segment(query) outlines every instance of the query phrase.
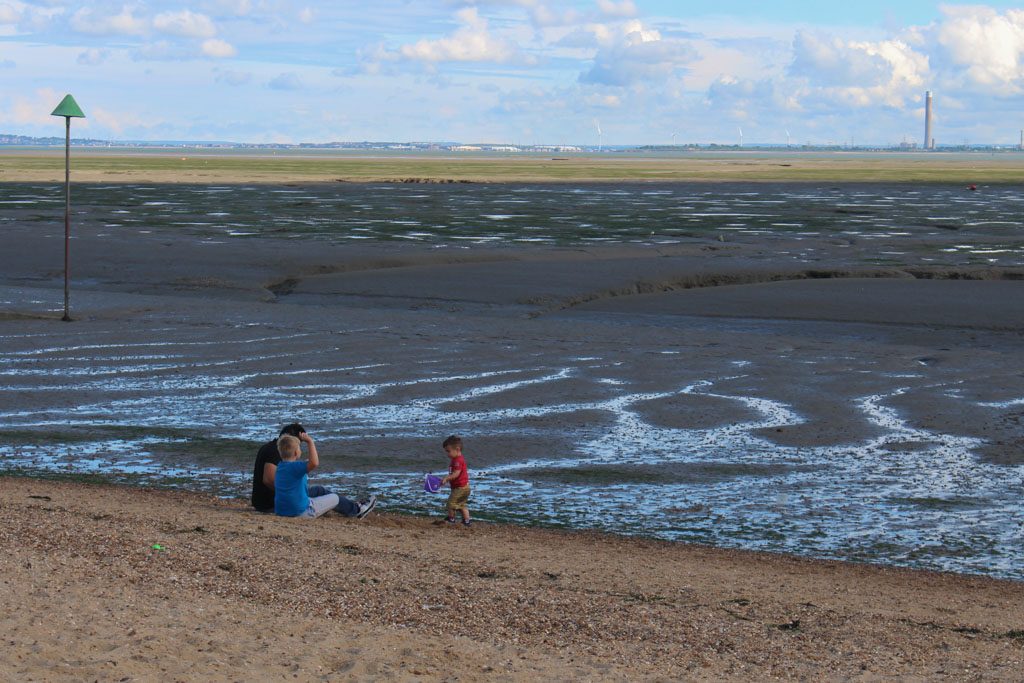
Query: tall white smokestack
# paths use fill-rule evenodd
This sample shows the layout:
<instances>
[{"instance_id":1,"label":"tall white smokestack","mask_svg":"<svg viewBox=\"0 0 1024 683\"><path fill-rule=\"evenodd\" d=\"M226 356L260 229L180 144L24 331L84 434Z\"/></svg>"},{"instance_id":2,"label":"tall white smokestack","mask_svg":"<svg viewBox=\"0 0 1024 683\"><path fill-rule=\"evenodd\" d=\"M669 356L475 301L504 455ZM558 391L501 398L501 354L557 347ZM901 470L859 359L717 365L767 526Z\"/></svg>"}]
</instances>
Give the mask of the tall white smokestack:
<instances>
[{"instance_id":1,"label":"tall white smokestack","mask_svg":"<svg viewBox=\"0 0 1024 683\"><path fill-rule=\"evenodd\" d=\"M934 141L932 135L932 95L930 91L926 91L925 132L924 145L924 149L929 150L934 148Z\"/></svg>"}]
</instances>

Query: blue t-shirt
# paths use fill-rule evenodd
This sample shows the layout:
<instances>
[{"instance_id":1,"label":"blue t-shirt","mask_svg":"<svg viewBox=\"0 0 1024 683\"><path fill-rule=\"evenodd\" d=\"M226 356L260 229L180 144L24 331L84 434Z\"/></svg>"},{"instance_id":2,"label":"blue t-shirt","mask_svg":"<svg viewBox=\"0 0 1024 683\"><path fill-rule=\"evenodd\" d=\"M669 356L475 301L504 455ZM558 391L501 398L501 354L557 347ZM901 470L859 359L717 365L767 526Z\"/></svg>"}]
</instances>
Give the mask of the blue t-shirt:
<instances>
[{"instance_id":1,"label":"blue t-shirt","mask_svg":"<svg viewBox=\"0 0 1024 683\"><path fill-rule=\"evenodd\" d=\"M275 477L275 494L274 498L275 514L282 516L295 517L305 513L309 505L307 490L308 477L307 472L307 463L301 460L291 461L282 460L277 466Z\"/></svg>"}]
</instances>

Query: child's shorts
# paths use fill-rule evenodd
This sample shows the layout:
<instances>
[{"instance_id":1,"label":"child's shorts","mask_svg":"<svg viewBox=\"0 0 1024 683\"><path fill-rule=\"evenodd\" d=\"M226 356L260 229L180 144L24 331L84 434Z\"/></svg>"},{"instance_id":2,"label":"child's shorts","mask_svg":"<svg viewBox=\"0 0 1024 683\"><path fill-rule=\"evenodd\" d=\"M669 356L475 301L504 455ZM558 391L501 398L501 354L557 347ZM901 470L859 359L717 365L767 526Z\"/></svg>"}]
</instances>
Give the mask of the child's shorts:
<instances>
[{"instance_id":1,"label":"child's shorts","mask_svg":"<svg viewBox=\"0 0 1024 683\"><path fill-rule=\"evenodd\" d=\"M447 509L449 514L453 514L457 511L466 509L468 500L470 495L470 486L452 488L447 503Z\"/></svg>"}]
</instances>

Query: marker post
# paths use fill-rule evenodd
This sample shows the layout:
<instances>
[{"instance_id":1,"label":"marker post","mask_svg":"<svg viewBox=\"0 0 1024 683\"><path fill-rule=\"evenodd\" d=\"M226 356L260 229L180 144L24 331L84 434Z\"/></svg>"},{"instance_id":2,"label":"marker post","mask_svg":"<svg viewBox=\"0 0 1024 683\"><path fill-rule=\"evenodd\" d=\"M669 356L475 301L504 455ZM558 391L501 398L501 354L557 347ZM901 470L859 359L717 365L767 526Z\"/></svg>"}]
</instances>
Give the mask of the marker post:
<instances>
[{"instance_id":1,"label":"marker post","mask_svg":"<svg viewBox=\"0 0 1024 683\"><path fill-rule=\"evenodd\" d=\"M70 219L71 212L70 195L70 127L72 118L86 118L79 106L72 96L68 93L52 113L53 116L63 116L66 120L65 180L66 199L65 204L65 247L64 270L64 310L63 321L71 321L70 312Z\"/></svg>"}]
</instances>

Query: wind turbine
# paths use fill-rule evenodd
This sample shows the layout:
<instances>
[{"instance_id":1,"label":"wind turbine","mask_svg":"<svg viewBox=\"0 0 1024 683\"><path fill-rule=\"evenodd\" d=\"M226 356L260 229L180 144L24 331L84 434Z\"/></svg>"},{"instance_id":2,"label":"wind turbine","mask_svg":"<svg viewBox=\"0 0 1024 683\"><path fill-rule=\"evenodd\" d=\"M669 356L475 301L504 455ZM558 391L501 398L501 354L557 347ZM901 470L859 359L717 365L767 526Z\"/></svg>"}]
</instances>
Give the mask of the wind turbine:
<instances>
[{"instance_id":1,"label":"wind turbine","mask_svg":"<svg viewBox=\"0 0 1024 683\"><path fill-rule=\"evenodd\" d=\"M594 118L594 122L599 139L599 152L603 151L603 135L599 120L596 118Z\"/></svg>"}]
</instances>

